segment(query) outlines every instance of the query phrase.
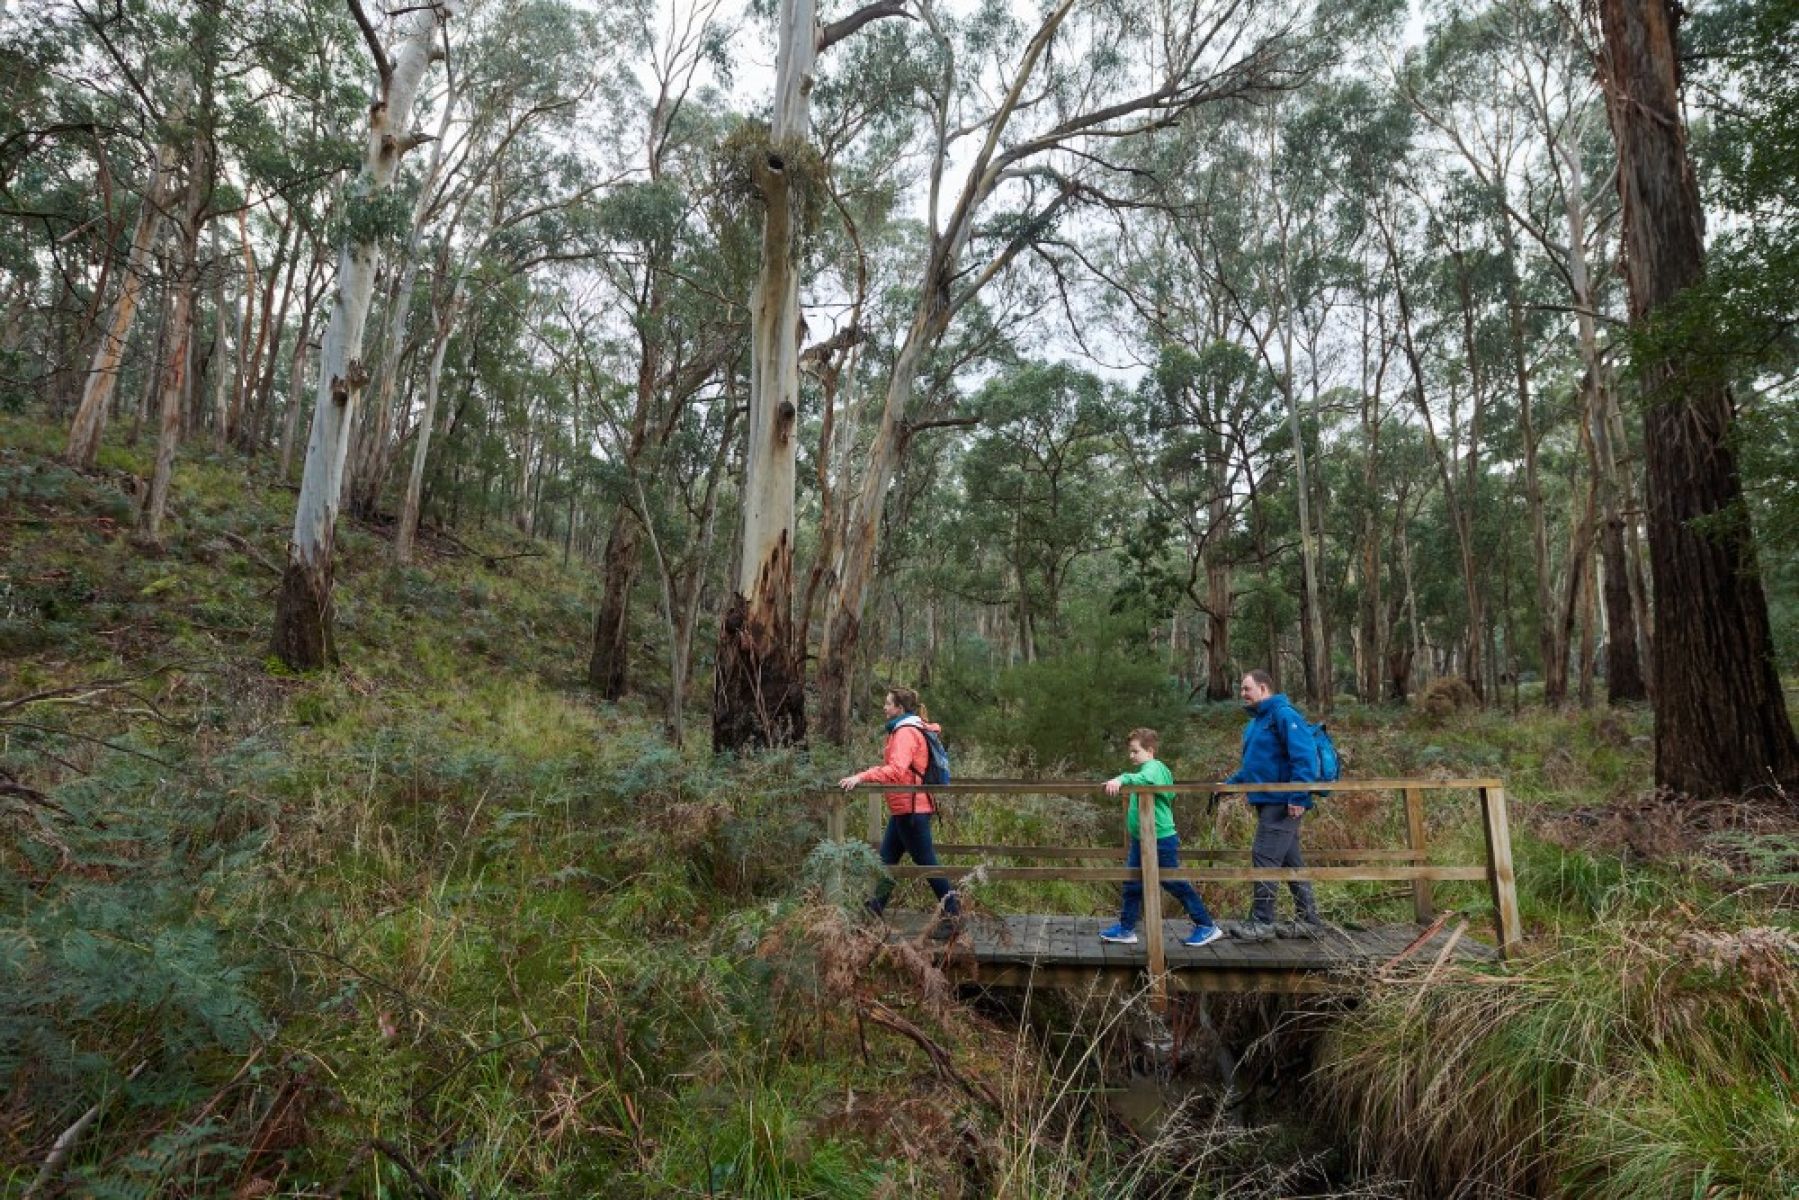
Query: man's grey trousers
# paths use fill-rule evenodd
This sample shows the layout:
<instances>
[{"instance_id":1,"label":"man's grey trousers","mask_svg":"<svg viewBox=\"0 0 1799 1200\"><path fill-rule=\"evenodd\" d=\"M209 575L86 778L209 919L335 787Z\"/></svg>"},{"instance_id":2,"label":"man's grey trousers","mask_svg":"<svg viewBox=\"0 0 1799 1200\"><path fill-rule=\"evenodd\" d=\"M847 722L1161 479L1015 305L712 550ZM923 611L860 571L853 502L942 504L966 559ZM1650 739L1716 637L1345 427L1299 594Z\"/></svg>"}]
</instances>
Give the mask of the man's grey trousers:
<instances>
[{"instance_id":1,"label":"man's grey trousers","mask_svg":"<svg viewBox=\"0 0 1799 1200\"><path fill-rule=\"evenodd\" d=\"M1252 848L1252 864L1257 867L1304 867L1300 844L1300 830L1303 817L1289 817L1286 803L1255 805L1258 820ZM1275 914L1276 884L1258 881L1254 886L1252 918L1257 923L1273 923ZM1319 919L1312 885L1307 882L1290 882L1298 919L1315 923Z\"/></svg>"}]
</instances>

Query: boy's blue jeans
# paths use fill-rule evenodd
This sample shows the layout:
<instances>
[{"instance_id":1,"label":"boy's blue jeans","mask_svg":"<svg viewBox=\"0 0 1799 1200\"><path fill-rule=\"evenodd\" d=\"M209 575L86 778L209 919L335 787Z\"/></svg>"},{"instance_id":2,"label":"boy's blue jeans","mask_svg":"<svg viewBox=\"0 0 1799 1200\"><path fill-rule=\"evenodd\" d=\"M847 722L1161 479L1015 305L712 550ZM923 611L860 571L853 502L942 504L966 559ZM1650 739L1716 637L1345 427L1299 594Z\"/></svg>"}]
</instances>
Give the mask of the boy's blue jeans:
<instances>
[{"instance_id":1,"label":"boy's blue jeans","mask_svg":"<svg viewBox=\"0 0 1799 1200\"><path fill-rule=\"evenodd\" d=\"M930 824L932 813L890 814L879 853L880 861L886 865L895 865L908 853L915 864L926 866L939 865L933 846ZM959 901L949 881L945 878L933 877L928 882L947 915L953 917L960 914ZM877 884L874 896L869 902L869 908L878 914L883 911L896 886L896 880L886 876Z\"/></svg>"},{"instance_id":2,"label":"boy's blue jeans","mask_svg":"<svg viewBox=\"0 0 1799 1200\"><path fill-rule=\"evenodd\" d=\"M1162 887L1176 898L1196 925L1212 925L1213 921L1203 900L1191 883L1183 880L1163 880ZM1144 891L1141 879L1124 882L1120 924L1130 930L1136 927L1142 915ZM1171 835L1157 840L1157 863L1160 868L1173 869L1178 868L1179 835ZM1128 843L1126 868L1141 867L1140 843L1134 838Z\"/></svg>"}]
</instances>

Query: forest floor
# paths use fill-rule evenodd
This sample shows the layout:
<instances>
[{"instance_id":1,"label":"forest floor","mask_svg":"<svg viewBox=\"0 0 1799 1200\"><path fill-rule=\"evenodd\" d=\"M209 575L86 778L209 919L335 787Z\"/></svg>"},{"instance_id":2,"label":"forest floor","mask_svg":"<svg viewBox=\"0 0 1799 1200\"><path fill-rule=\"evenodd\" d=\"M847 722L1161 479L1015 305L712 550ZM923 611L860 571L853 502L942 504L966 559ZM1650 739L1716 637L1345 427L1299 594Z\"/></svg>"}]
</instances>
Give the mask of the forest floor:
<instances>
[{"instance_id":1,"label":"forest floor","mask_svg":"<svg viewBox=\"0 0 1799 1200\"><path fill-rule=\"evenodd\" d=\"M652 701L600 705L582 685L595 582L553 548L500 528L425 538L419 566L392 566L384 530L345 521L338 537L338 669L296 677L268 658L267 632L294 492L236 456L183 458L163 546L133 536L133 491L150 449L109 444L95 473L59 465L60 430L0 414L0 1105L0 1195L949 1196L1456 1194L1791 1196L1799 1193L1799 824L1793 804L1684 803L1651 789L1647 712L1343 710L1331 722L1352 776L1502 774L1509 788L1529 952L1509 969L1406 974L1376 983L1356 1005L1244 999L1175 1014L1177 1026L1204 1018L1239 1053L1251 1105L1228 1113L1145 1055L1134 1015L1073 999L958 999L917 949L891 949L848 916L868 855L817 848L826 782L874 755L876 745L719 762L698 727L681 750L664 736ZM946 819L957 837L1107 838L1118 832L1109 806L1049 800L961 806ZM1228 705L1194 708L1168 754L1182 778L1203 778L1231 764L1242 716ZM1386 797L1349 795L1323 804L1308 844L1351 844L1392 820ZM1107 890L987 885L973 900L997 910L1107 911ZM1352 884L1324 892L1327 914L1353 920L1403 913L1409 891ZM1125 1104L1133 1074L1161 1072L1162 1095L1189 1098L1147 1131ZM1216 822L1182 814L1189 843L1246 843L1248 818L1229 806ZM1454 804L1432 815L1446 850L1479 855L1479 828ZM958 772L974 777L1008 768L996 752L959 743ZM1473 885L1440 895L1480 929L1487 903ZM1247 896L1226 887L1207 899L1234 915Z\"/></svg>"}]
</instances>

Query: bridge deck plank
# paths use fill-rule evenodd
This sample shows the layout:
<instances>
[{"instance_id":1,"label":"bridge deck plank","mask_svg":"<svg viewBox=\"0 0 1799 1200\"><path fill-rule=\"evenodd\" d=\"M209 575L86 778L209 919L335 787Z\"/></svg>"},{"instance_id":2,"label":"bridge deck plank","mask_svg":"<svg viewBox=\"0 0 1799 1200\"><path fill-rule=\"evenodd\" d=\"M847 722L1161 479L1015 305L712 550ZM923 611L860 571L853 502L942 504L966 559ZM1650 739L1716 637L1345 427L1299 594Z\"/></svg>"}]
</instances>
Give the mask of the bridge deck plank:
<instances>
[{"instance_id":1,"label":"bridge deck plank","mask_svg":"<svg viewBox=\"0 0 1799 1200\"><path fill-rule=\"evenodd\" d=\"M990 969L1009 973L1020 968L1112 974L1143 970L1148 959L1144 940L1129 946L1100 941L1097 933L1115 918L1036 914L1005 916L982 914L968 918L958 939L957 958L972 966L975 977ZM1281 938L1260 944L1229 938L1198 948L1185 947L1180 941L1191 928L1183 918L1164 921L1168 968L1175 973L1218 973L1219 977L1271 979L1279 974L1311 974L1379 965L1401 952L1422 930L1408 924L1358 929L1334 929L1317 938ZM890 911L890 938L918 938L924 931L927 914ZM1452 952L1458 962L1491 961L1497 957L1494 947L1464 936ZM1448 934L1440 931L1411 957L1428 964L1440 950Z\"/></svg>"}]
</instances>

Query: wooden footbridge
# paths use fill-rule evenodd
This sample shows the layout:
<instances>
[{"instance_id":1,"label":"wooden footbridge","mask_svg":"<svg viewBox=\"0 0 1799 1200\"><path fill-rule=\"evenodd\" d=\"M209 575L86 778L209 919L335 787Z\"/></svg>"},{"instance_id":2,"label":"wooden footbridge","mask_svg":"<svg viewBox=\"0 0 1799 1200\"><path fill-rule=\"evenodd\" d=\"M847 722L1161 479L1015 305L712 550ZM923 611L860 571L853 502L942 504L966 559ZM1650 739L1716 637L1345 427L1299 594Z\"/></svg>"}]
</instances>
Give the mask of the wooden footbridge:
<instances>
[{"instance_id":1,"label":"wooden footbridge","mask_svg":"<svg viewBox=\"0 0 1799 1200\"><path fill-rule=\"evenodd\" d=\"M1398 958L1444 961L1493 960L1519 948L1521 934L1504 787L1496 778L1446 780L1364 780L1312 785L1314 791L1390 796L1402 821L1365 820L1352 833L1385 825L1403 828L1404 846L1346 848L1308 845L1306 868L1256 868L1247 849L1182 848L1182 868L1169 871L1156 866L1153 805L1140 804L1141 871L1121 866L1121 845L1053 846L938 841L939 867L903 865L887 868L895 878L944 877L1038 882L1115 882L1141 878L1145 886L1144 915L1137 945L1100 942L1098 931L1115 920L1115 914L970 915L941 959L947 972L961 981L990 986L1083 987L1099 981L1134 986L1146 980L1153 999L1161 1003L1168 990L1307 992L1331 990ZM1218 920L1226 921L1207 884L1307 881L1322 885L1362 882L1409 883L1413 922L1359 928L1331 927L1312 936L1294 927L1272 941L1248 942L1230 937L1196 949L1180 944L1190 924L1163 918L1164 880L1186 880L1198 886ZM1485 848L1484 864L1435 863L1427 837L1427 800L1464 800L1476 795ZM1462 935L1465 923L1450 930L1436 911L1433 884L1484 881L1489 886L1496 937L1492 945ZM977 780L931 789L935 796L984 798L1099 794L1107 809L1117 804L1094 783ZM1189 801L1215 792L1228 796L1268 790L1267 785L1182 784L1156 789ZM878 847L887 813L879 785L866 785L868 840ZM917 938L931 919L930 913L889 912L891 938ZM827 810L829 837L844 840L848 803L838 793Z\"/></svg>"}]
</instances>

